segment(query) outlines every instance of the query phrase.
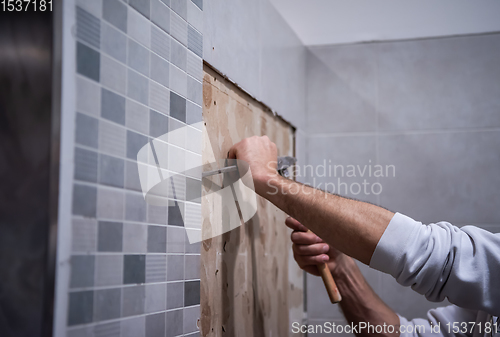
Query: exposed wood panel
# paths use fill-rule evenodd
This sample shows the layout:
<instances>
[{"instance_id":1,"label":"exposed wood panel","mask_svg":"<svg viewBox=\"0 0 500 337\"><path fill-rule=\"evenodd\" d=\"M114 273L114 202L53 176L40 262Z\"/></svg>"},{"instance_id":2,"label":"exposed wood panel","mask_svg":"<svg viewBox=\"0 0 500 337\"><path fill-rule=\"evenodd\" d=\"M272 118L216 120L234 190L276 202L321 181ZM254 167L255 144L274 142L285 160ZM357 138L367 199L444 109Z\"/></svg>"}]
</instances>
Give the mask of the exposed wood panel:
<instances>
[{"instance_id":1,"label":"exposed wood panel","mask_svg":"<svg viewBox=\"0 0 500 337\"><path fill-rule=\"evenodd\" d=\"M284 224L286 215L266 200L259 197L257 215L244 225L217 237L203 241L201 257L201 310L200 329L203 336L286 336L290 334L290 321L302 319L302 273L295 264L289 262L291 255L290 231ZM268 112L264 106L253 99L205 65L203 88L203 118L206 128L204 143L203 160L205 165L214 159L209 155L212 151L216 160L225 158L230 147L242 139L254 135L266 135L277 144L279 155L294 155L293 128L284 121ZM211 228L213 222L220 220L215 218L206 197L207 192L204 186L202 202L203 228Z\"/></svg>"}]
</instances>

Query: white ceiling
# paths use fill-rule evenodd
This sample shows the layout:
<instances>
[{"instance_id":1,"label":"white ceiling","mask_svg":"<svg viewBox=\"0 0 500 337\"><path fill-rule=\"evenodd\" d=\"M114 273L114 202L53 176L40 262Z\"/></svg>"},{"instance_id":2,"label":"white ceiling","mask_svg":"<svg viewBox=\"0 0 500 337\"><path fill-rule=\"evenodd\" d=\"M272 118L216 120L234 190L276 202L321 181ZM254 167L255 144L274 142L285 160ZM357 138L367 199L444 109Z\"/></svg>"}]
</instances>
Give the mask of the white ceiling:
<instances>
[{"instance_id":1,"label":"white ceiling","mask_svg":"<svg viewBox=\"0 0 500 337\"><path fill-rule=\"evenodd\" d=\"M372 41L409 39L444 36L474 34L500 31L500 0L345 0L270 0L305 45L316 45L350 43Z\"/></svg>"}]
</instances>

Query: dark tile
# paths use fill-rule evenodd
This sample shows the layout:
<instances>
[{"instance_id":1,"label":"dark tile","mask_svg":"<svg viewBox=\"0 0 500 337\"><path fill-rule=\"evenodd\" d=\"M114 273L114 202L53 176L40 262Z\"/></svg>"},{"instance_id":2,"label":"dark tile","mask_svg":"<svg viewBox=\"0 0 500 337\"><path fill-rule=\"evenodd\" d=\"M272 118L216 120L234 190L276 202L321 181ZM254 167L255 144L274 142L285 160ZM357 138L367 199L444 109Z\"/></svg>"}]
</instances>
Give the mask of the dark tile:
<instances>
[{"instance_id":1,"label":"dark tile","mask_svg":"<svg viewBox=\"0 0 500 337\"><path fill-rule=\"evenodd\" d=\"M105 323L99 324L94 327L92 327L93 329L94 334L92 334L88 337L120 337L121 330L121 326L119 321L117 322Z\"/></svg>"},{"instance_id":2,"label":"dark tile","mask_svg":"<svg viewBox=\"0 0 500 337\"><path fill-rule=\"evenodd\" d=\"M99 221L98 226L98 251L103 252L122 252L123 224L118 222L117 222Z\"/></svg>"},{"instance_id":3,"label":"dark tile","mask_svg":"<svg viewBox=\"0 0 500 337\"><path fill-rule=\"evenodd\" d=\"M77 113L76 120L76 143L97 149L98 145L98 120L92 117L79 113Z\"/></svg>"},{"instance_id":4,"label":"dark tile","mask_svg":"<svg viewBox=\"0 0 500 337\"><path fill-rule=\"evenodd\" d=\"M97 182L97 173L98 153L84 149L79 148L75 148L75 166L74 179L91 182Z\"/></svg>"},{"instance_id":5,"label":"dark tile","mask_svg":"<svg viewBox=\"0 0 500 337\"><path fill-rule=\"evenodd\" d=\"M77 42L77 72L80 74L98 82L100 78L100 53L94 50L89 47Z\"/></svg>"},{"instance_id":6,"label":"dark tile","mask_svg":"<svg viewBox=\"0 0 500 337\"><path fill-rule=\"evenodd\" d=\"M110 120L122 125L125 125L125 106L126 102L125 97L119 95L103 88L102 87L101 100L101 114L103 118Z\"/></svg>"},{"instance_id":7,"label":"dark tile","mask_svg":"<svg viewBox=\"0 0 500 337\"><path fill-rule=\"evenodd\" d=\"M174 337L182 334L183 332L183 311L181 308L180 310L176 310L167 312L166 315L166 337Z\"/></svg>"},{"instance_id":8,"label":"dark tile","mask_svg":"<svg viewBox=\"0 0 500 337\"><path fill-rule=\"evenodd\" d=\"M165 313L158 313L160 314L155 314L146 316L146 337L150 337L165 336L165 323L166 317Z\"/></svg>"},{"instance_id":9,"label":"dark tile","mask_svg":"<svg viewBox=\"0 0 500 337\"><path fill-rule=\"evenodd\" d=\"M141 286L136 286L123 288L123 304L122 308L123 316L128 316L144 314L145 310L145 288L142 284Z\"/></svg>"},{"instance_id":10,"label":"dark tile","mask_svg":"<svg viewBox=\"0 0 500 337\"><path fill-rule=\"evenodd\" d=\"M78 39L87 43L93 46L93 47L100 48L100 20L96 17L83 9L77 6L76 9L76 35Z\"/></svg>"},{"instance_id":11,"label":"dark tile","mask_svg":"<svg viewBox=\"0 0 500 337\"><path fill-rule=\"evenodd\" d=\"M201 203L201 182L202 181L186 177L186 201Z\"/></svg>"},{"instance_id":12,"label":"dark tile","mask_svg":"<svg viewBox=\"0 0 500 337\"><path fill-rule=\"evenodd\" d=\"M124 284L145 283L145 255L124 255Z\"/></svg>"},{"instance_id":13,"label":"dark tile","mask_svg":"<svg viewBox=\"0 0 500 337\"><path fill-rule=\"evenodd\" d=\"M121 159L102 154L100 154L99 177L99 182L102 184L118 187L124 187L124 168L125 164L123 159Z\"/></svg>"},{"instance_id":14,"label":"dark tile","mask_svg":"<svg viewBox=\"0 0 500 337\"><path fill-rule=\"evenodd\" d=\"M203 10L203 0L191 0L192 2L202 10Z\"/></svg>"},{"instance_id":15,"label":"dark tile","mask_svg":"<svg viewBox=\"0 0 500 337\"><path fill-rule=\"evenodd\" d=\"M97 189L96 187L76 184L74 184L73 193L73 198L72 213L75 215L79 215L87 217L96 217L96 209Z\"/></svg>"},{"instance_id":16,"label":"dark tile","mask_svg":"<svg viewBox=\"0 0 500 337\"><path fill-rule=\"evenodd\" d=\"M156 226L148 226L148 253L166 253L166 240L167 234L166 227Z\"/></svg>"},{"instance_id":17,"label":"dark tile","mask_svg":"<svg viewBox=\"0 0 500 337\"><path fill-rule=\"evenodd\" d=\"M128 220L135 221L146 222L147 205L142 194L138 194L126 193L125 211L125 218Z\"/></svg>"},{"instance_id":18,"label":"dark tile","mask_svg":"<svg viewBox=\"0 0 500 337\"><path fill-rule=\"evenodd\" d=\"M153 110L150 110L150 135L155 138L158 137L162 136L168 132L168 117Z\"/></svg>"},{"instance_id":19,"label":"dark tile","mask_svg":"<svg viewBox=\"0 0 500 337\"><path fill-rule=\"evenodd\" d=\"M75 255L71 257L71 269L70 288L74 288L91 287L94 285L94 273L95 257L92 255Z\"/></svg>"},{"instance_id":20,"label":"dark tile","mask_svg":"<svg viewBox=\"0 0 500 337\"><path fill-rule=\"evenodd\" d=\"M202 57L203 51L203 42L202 35L189 25L188 28L188 49L190 50L200 57Z\"/></svg>"},{"instance_id":21,"label":"dark tile","mask_svg":"<svg viewBox=\"0 0 500 337\"><path fill-rule=\"evenodd\" d=\"M94 321L101 321L111 319L119 318L121 314L121 288L116 288L114 289L110 289L96 290L94 296Z\"/></svg>"},{"instance_id":22,"label":"dark tile","mask_svg":"<svg viewBox=\"0 0 500 337\"><path fill-rule=\"evenodd\" d=\"M148 139L147 137L132 131L127 130L127 158L135 160L137 160L137 155L141 148L148 143Z\"/></svg>"},{"instance_id":23,"label":"dark tile","mask_svg":"<svg viewBox=\"0 0 500 337\"><path fill-rule=\"evenodd\" d=\"M184 203L182 202L177 201L169 200L168 213L168 223L169 225L180 226L184 226L183 216L184 210Z\"/></svg>"},{"instance_id":24,"label":"dark tile","mask_svg":"<svg viewBox=\"0 0 500 337\"><path fill-rule=\"evenodd\" d=\"M184 255L167 255L167 281L174 281L183 280L184 278Z\"/></svg>"},{"instance_id":25,"label":"dark tile","mask_svg":"<svg viewBox=\"0 0 500 337\"><path fill-rule=\"evenodd\" d=\"M169 86L169 63L160 57L155 54L151 54L151 79L167 87Z\"/></svg>"},{"instance_id":26,"label":"dark tile","mask_svg":"<svg viewBox=\"0 0 500 337\"><path fill-rule=\"evenodd\" d=\"M177 282L173 283L167 283L167 310L172 309L179 308L183 306L184 302L184 282Z\"/></svg>"},{"instance_id":27,"label":"dark tile","mask_svg":"<svg viewBox=\"0 0 500 337\"><path fill-rule=\"evenodd\" d=\"M186 99L178 95L171 91L170 96L170 116L171 116L183 122L186 122Z\"/></svg>"},{"instance_id":28,"label":"dark tile","mask_svg":"<svg viewBox=\"0 0 500 337\"><path fill-rule=\"evenodd\" d=\"M148 18L150 18L150 0L129 0L129 4L139 12Z\"/></svg>"},{"instance_id":29,"label":"dark tile","mask_svg":"<svg viewBox=\"0 0 500 337\"><path fill-rule=\"evenodd\" d=\"M130 39L128 41L128 65L132 68L146 76L150 75L149 74L149 51L141 45Z\"/></svg>"},{"instance_id":30,"label":"dark tile","mask_svg":"<svg viewBox=\"0 0 500 337\"><path fill-rule=\"evenodd\" d=\"M151 0L151 21L153 22L166 32L170 34L170 9L164 4L158 0Z\"/></svg>"},{"instance_id":31,"label":"dark tile","mask_svg":"<svg viewBox=\"0 0 500 337\"><path fill-rule=\"evenodd\" d=\"M126 33L127 31L127 7L123 3L118 0L103 0L103 19L107 21L122 31Z\"/></svg>"},{"instance_id":32,"label":"dark tile","mask_svg":"<svg viewBox=\"0 0 500 337\"><path fill-rule=\"evenodd\" d=\"M93 291L83 291L79 292L73 292L69 293L68 318L68 324L69 326L88 323L92 322L93 312Z\"/></svg>"},{"instance_id":33,"label":"dark tile","mask_svg":"<svg viewBox=\"0 0 500 337\"><path fill-rule=\"evenodd\" d=\"M184 283L184 306L190 306L200 304L200 281L189 281Z\"/></svg>"},{"instance_id":34,"label":"dark tile","mask_svg":"<svg viewBox=\"0 0 500 337\"><path fill-rule=\"evenodd\" d=\"M110 25L103 23L101 28L102 30L101 46L101 50L103 51L112 57L122 62L122 63L126 63L127 45L127 39L126 35L121 32Z\"/></svg>"}]
</instances>

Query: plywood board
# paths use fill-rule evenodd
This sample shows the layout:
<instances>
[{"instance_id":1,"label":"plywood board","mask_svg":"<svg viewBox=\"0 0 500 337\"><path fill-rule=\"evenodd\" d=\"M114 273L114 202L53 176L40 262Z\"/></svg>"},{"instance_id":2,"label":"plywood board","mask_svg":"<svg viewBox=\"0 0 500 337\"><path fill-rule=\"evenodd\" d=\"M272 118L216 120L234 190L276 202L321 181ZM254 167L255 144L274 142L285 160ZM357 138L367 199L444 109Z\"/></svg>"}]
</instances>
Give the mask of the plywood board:
<instances>
[{"instance_id":1,"label":"plywood board","mask_svg":"<svg viewBox=\"0 0 500 337\"><path fill-rule=\"evenodd\" d=\"M201 316L199 325L202 336L229 336L233 337L260 336L289 336L291 320L301 320L303 306L302 272L291 260L291 252L290 231L284 224L287 215L263 198L258 197L258 214L245 224L231 231L214 238L203 241L201 256ZM203 163L208 164L212 159L211 151L216 159L223 159L232 145L245 138L255 135L266 135L277 144L279 155L294 155L293 128L286 122L270 113L264 105L254 100L230 82L205 65L203 87L203 118L206 129L204 137ZM202 216L204 228L211 228L211 222L221 221L215 218L206 195L208 189L204 186L202 200Z\"/></svg>"}]
</instances>

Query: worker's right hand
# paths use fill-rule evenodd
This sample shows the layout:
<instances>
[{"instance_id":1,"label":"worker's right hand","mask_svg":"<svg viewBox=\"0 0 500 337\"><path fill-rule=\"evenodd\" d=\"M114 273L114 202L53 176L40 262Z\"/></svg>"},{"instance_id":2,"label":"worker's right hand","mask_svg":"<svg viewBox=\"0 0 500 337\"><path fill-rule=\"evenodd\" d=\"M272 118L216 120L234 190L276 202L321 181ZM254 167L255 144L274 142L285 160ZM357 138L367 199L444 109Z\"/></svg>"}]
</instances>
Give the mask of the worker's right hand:
<instances>
[{"instance_id":1,"label":"worker's right hand","mask_svg":"<svg viewBox=\"0 0 500 337\"><path fill-rule=\"evenodd\" d=\"M312 232L298 221L292 217L288 217L285 222L286 225L293 230L291 237L293 243L292 247L295 259L300 268L313 275L320 276L317 266L326 262L331 272L334 273L337 267L345 262L349 257L345 255L336 249L330 246Z\"/></svg>"}]
</instances>

